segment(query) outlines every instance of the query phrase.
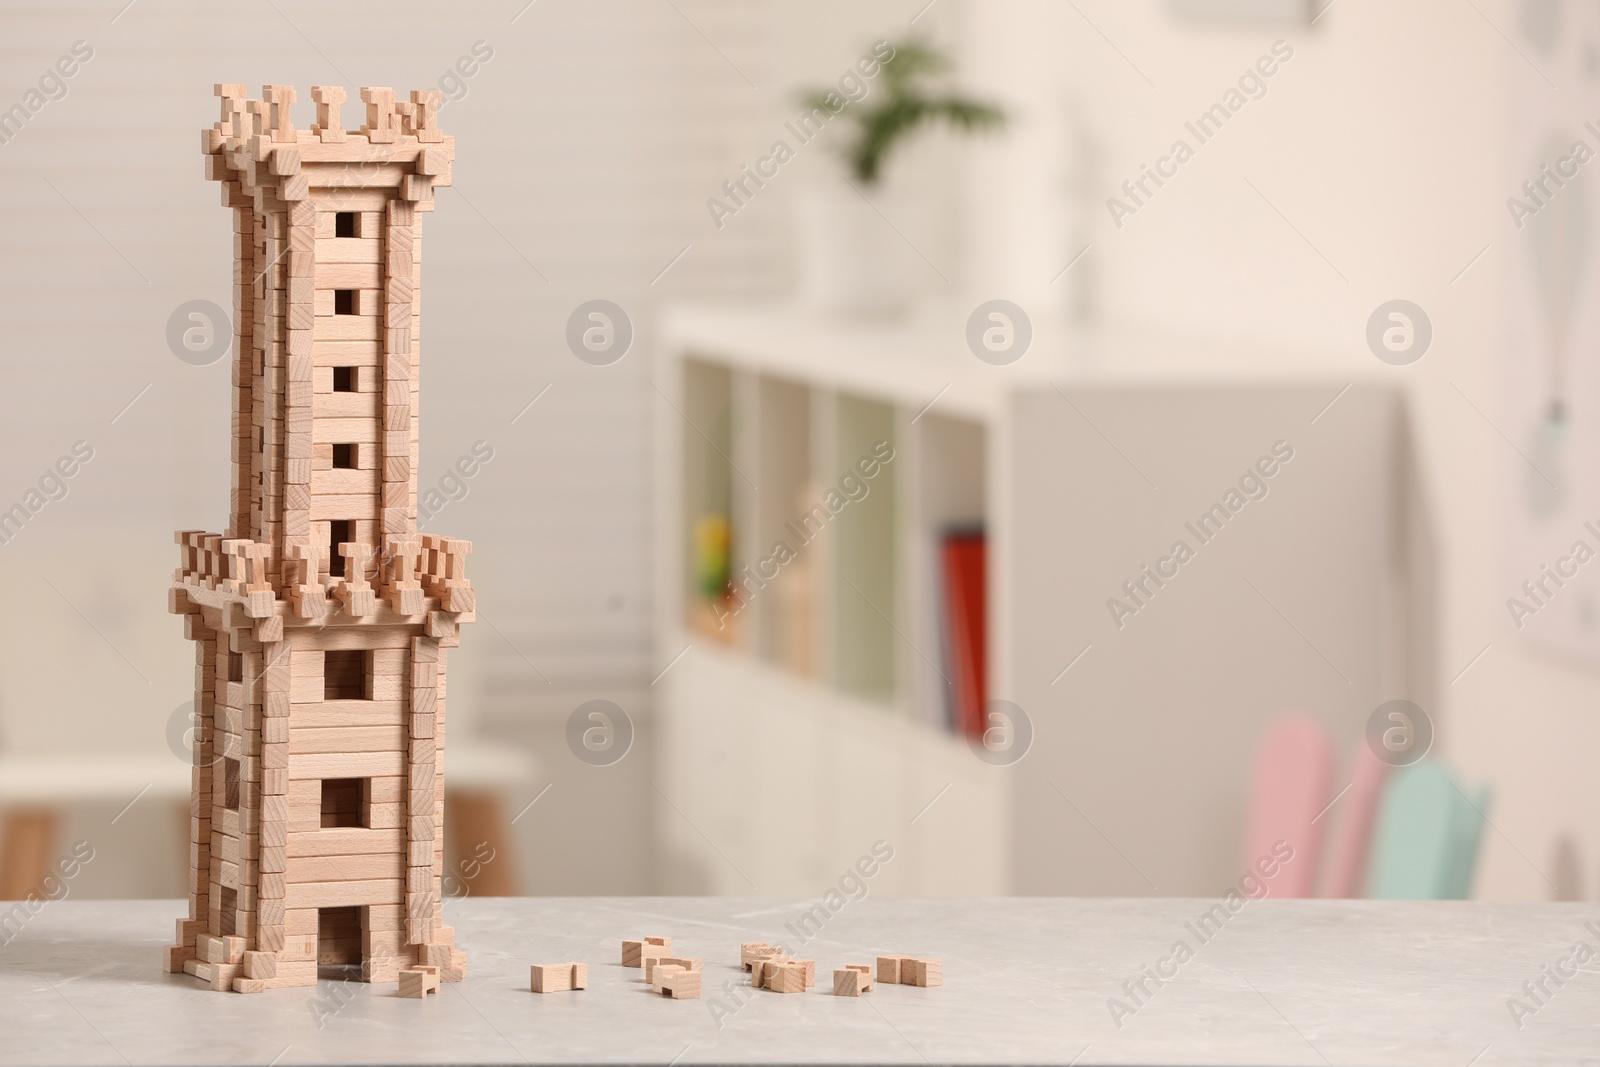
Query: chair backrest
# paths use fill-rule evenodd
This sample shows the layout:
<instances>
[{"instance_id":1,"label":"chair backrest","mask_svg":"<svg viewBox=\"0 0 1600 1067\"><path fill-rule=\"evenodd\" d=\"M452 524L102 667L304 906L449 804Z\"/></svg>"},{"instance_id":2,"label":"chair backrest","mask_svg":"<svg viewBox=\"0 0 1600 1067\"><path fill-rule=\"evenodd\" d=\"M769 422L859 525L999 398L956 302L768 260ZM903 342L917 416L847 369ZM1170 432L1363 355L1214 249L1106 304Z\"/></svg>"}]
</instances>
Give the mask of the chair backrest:
<instances>
[{"instance_id":1,"label":"chair backrest","mask_svg":"<svg viewBox=\"0 0 1600 1067\"><path fill-rule=\"evenodd\" d=\"M1346 899L1360 896L1366 884L1375 820L1390 766L1376 756L1364 736L1357 743L1351 765L1351 777L1348 791L1321 821L1333 824L1328 859L1320 895L1326 898Z\"/></svg>"},{"instance_id":2,"label":"chair backrest","mask_svg":"<svg viewBox=\"0 0 1600 1067\"><path fill-rule=\"evenodd\" d=\"M1334 796L1334 752L1329 734L1319 721L1304 713L1291 713L1274 720L1262 738L1255 761L1250 819L1246 835L1245 869L1261 876L1260 861L1275 857L1282 841L1293 848L1293 860L1282 863L1267 881L1271 897L1302 898L1313 895L1322 841L1322 820L1314 821Z\"/></svg>"},{"instance_id":3,"label":"chair backrest","mask_svg":"<svg viewBox=\"0 0 1600 1067\"><path fill-rule=\"evenodd\" d=\"M1378 899L1465 899L1470 896L1478 849L1490 799L1489 787L1481 786L1469 793L1460 789L1450 771L1442 763L1426 759L1392 773L1381 802L1370 870L1368 896Z\"/></svg>"},{"instance_id":4,"label":"chair backrest","mask_svg":"<svg viewBox=\"0 0 1600 1067\"><path fill-rule=\"evenodd\" d=\"M1452 825L1453 853L1449 899L1465 900L1471 897L1475 870L1491 798L1491 789L1485 784L1471 790L1458 792L1458 804Z\"/></svg>"}]
</instances>

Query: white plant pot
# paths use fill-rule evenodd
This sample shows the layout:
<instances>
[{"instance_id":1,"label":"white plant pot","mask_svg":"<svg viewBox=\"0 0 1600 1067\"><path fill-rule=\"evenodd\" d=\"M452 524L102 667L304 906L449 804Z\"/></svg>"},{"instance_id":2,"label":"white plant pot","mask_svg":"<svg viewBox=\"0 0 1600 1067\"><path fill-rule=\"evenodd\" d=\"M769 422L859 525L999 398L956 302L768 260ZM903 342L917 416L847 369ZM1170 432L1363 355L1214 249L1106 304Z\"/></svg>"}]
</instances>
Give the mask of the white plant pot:
<instances>
[{"instance_id":1,"label":"white plant pot","mask_svg":"<svg viewBox=\"0 0 1600 1067\"><path fill-rule=\"evenodd\" d=\"M850 186L841 184L838 188L806 190L798 199L797 211L800 299L803 305L818 311L842 314L890 314L904 311L913 293L912 279L906 265L904 243L884 216ZM881 192L867 191L868 197L881 197Z\"/></svg>"}]
</instances>

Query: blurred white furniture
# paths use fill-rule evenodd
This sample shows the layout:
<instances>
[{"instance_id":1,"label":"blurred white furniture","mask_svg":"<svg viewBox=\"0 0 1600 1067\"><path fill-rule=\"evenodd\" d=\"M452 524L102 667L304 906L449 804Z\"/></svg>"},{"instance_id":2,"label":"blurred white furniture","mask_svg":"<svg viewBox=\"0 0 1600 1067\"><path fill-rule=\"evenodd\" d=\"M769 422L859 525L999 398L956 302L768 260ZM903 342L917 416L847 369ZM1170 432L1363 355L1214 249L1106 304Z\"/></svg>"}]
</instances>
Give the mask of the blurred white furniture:
<instances>
[{"instance_id":1,"label":"blurred white furniture","mask_svg":"<svg viewBox=\"0 0 1600 1067\"><path fill-rule=\"evenodd\" d=\"M478 738L452 739L446 756L447 778L445 813L449 871L461 871L460 863L473 858L482 844L494 853L494 862L480 862L467 868L474 872L469 889L475 895L506 896L518 893L515 859L511 849L511 824L517 813L508 813L508 800L529 792L539 770L536 759L525 751Z\"/></svg>"},{"instance_id":2,"label":"blurred white furniture","mask_svg":"<svg viewBox=\"0 0 1600 1067\"><path fill-rule=\"evenodd\" d=\"M0 752L0 900L19 899L37 888L65 846L57 837L64 810L72 806L93 803L124 805L162 803L181 805L182 819L174 818L174 831L186 832L191 768L171 755L129 756L92 752L68 756L36 753ZM450 777L445 816L453 854L470 857L480 841L493 849L498 861L478 866L470 891L480 895L510 895L516 892L515 865L512 859L507 799L528 791L537 774L536 761L526 752L480 740L453 740L448 755Z\"/></svg>"},{"instance_id":3,"label":"blurred white furniture","mask_svg":"<svg viewBox=\"0 0 1600 1067\"><path fill-rule=\"evenodd\" d=\"M1219 892L1237 878L1250 753L1268 717L1297 705L1323 718L1345 752L1380 695L1422 698L1411 672L1420 652L1406 574L1409 532L1403 410L1391 371L1363 351L1330 356L1125 331L1071 332L1036 318L1031 349L1012 365L990 365L967 346L967 306L900 323L830 321L786 307L690 305L667 309L655 366L660 716L658 824L673 891L811 893L831 882L878 838L904 857L884 869L890 891L914 894ZM1033 749L1012 767L986 765L944 728L936 548L941 531L972 522L987 529L989 696L1021 704L1036 736ZM693 525L702 514L731 515L735 574L757 563L879 438L897 453L870 487L714 637L695 589ZM1270 487L1143 612L1119 631L1105 606L1281 438L1298 450ZM1330 671L1317 646L1345 664Z\"/></svg>"},{"instance_id":4,"label":"blurred white furniture","mask_svg":"<svg viewBox=\"0 0 1600 1067\"><path fill-rule=\"evenodd\" d=\"M992 441L1000 418L999 392L952 387L939 362L923 363L912 338L893 330L818 329L815 314L767 310L725 311L679 306L665 314L657 370L658 655L664 665L689 648L661 677L659 761L663 797L657 818L669 891L810 893L834 883L881 839L897 852L874 886L906 895L990 894L1004 891L1008 881L1006 774L976 758L944 725L946 684L934 582L937 538L948 525L989 522L991 542L1003 524ZM717 631L695 587L693 525L705 514L730 516L736 583L783 541L798 554ZM866 488L811 540L802 541L801 521L850 475ZM883 440L894 456L869 480L856 467Z\"/></svg>"},{"instance_id":5,"label":"blurred white furniture","mask_svg":"<svg viewBox=\"0 0 1600 1067\"><path fill-rule=\"evenodd\" d=\"M1326 727L1340 756L1355 752L1370 718L1383 702L1400 697L1417 703L1443 735L1432 589L1435 558L1423 488L1414 474L1405 399L1363 348L1350 344L1355 368L1278 356L1279 365L1236 376L1237 352L1215 351L1210 371L1186 381L1060 382L1060 392L1022 392L1014 399L1011 475L1018 505L1010 558L1001 562L1019 576L1003 612L1013 643L1007 695L1030 712L1041 733L1039 750L1018 768L1014 833L1041 846L1016 850L1015 887L1023 893L1221 895L1263 858L1244 853L1250 758L1268 722L1285 711L1305 712ZM1180 539L1196 553L1147 598L1137 614L1114 622L1106 602L1162 559ZM1316 825L1334 831L1356 812L1355 767L1341 760ZM1240 479L1280 441L1295 451L1252 501ZM1245 503L1203 543L1192 529L1232 491Z\"/></svg>"},{"instance_id":6,"label":"blurred white furniture","mask_svg":"<svg viewBox=\"0 0 1600 1067\"><path fill-rule=\"evenodd\" d=\"M89 752L70 756L36 753L0 752L0 877L0 900L17 900L36 890L57 859L64 845L57 839L62 810L74 804L93 803L125 805L114 818L118 819L134 804L155 802L181 806L182 824L175 814L173 826L176 831L186 824L190 783L190 769L171 755L127 756Z\"/></svg>"}]
</instances>

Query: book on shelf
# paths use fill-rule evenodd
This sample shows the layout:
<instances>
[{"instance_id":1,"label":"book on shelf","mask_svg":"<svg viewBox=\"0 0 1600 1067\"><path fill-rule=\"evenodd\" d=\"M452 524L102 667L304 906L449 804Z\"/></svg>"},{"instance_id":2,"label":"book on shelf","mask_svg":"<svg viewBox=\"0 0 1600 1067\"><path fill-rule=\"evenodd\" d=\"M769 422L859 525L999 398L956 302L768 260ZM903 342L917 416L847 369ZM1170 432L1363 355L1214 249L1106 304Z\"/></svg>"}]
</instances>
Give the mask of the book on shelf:
<instances>
[{"instance_id":1,"label":"book on shelf","mask_svg":"<svg viewBox=\"0 0 1600 1067\"><path fill-rule=\"evenodd\" d=\"M946 650L949 699L949 723L953 731L966 736L981 736L984 728L983 711L987 691L986 598L986 541L982 529L963 528L947 531L941 539L940 554L943 583L943 613L942 644Z\"/></svg>"}]
</instances>

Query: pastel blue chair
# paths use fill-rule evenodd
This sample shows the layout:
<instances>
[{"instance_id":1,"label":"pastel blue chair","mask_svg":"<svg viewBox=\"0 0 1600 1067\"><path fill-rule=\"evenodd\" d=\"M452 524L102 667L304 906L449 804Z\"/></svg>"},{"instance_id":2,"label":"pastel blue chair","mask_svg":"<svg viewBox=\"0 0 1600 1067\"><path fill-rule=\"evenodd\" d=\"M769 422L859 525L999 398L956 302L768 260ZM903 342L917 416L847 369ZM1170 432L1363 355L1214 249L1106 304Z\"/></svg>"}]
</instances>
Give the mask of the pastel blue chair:
<instances>
[{"instance_id":1,"label":"pastel blue chair","mask_svg":"<svg viewBox=\"0 0 1600 1067\"><path fill-rule=\"evenodd\" d=\"M1469 898L1491 795L1487 784L1468 790L1460 788L1452 772L1440 762L1427 759L1391 773L1381 803L1369 871L1368 896L1377 899L1414 899L1445 900Z\"/></svg>"}]
</instances>

